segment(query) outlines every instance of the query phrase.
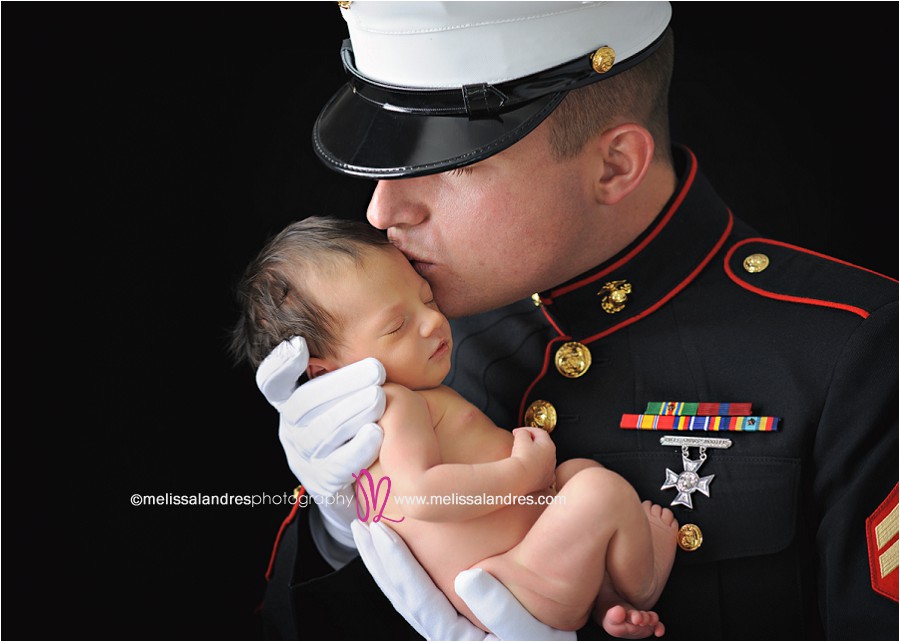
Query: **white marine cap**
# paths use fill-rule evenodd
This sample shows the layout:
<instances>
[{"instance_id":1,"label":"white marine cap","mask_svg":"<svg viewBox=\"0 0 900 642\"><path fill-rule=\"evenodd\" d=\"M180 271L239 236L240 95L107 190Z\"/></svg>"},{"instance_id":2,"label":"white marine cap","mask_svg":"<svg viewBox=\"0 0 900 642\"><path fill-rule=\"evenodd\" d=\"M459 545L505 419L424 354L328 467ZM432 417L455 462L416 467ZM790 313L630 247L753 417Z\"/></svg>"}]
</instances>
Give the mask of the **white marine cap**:
<instances>
[{"instance_id":1,"label":"white marine cap","mask_svg":"<svg viewBox=\"0 0 900 642\"><path fill-rule=\"evenodd\" d=\"M338 172L378 178L396 178L435 173L476 162L513 144L535 128L558 105L567 91L612 76L638 63L655 50L671 18L669 2L465 1L438 2L359 0L339 3L350 34L340 52L350 80L324 107L314 127L313 142L319 157Z\"/></svg>"}]
</instances>

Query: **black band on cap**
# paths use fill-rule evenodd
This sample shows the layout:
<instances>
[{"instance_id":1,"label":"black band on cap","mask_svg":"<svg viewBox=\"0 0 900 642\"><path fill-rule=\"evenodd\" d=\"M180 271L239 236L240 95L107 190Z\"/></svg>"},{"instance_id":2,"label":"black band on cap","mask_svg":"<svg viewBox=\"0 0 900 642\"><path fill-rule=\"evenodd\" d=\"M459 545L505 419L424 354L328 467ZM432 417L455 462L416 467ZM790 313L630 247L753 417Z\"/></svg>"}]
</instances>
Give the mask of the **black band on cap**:
<instances>
[{"instance_id":1,"label":"black band on cap","mask_svg":"<svg viewBox=\"0 0 900 642\"><path fill-rule=\"evenodd\" d=\"M540 97L559 92L566 92L611 77L640 63L658 48L662 40L662 35L649 46L624 61L618 62L606 73L598 73L592 68L591 52L561 65L515 80L494 84L484 83L467 85L457 89L424 89L387 85L366 77L356 68L351 40L345 39L340 51L345 70L351 75L349 84L358 96L387 110L411 114L449 116L467 116L471 119L490 118Z\"/></svg>"},{"instance_id":2,"label":"black band on cap","mask_svg":"<svg viewBox=\"0 0 900 642\"><path fill-rule=\"evenodd\" d=\"M507 102L510 99L498 89L490 84L484 83L475 85L466 85L462 87L462 94L467 114L472 118L488 117L499 112Z\"/></svg>"}]
</instances>

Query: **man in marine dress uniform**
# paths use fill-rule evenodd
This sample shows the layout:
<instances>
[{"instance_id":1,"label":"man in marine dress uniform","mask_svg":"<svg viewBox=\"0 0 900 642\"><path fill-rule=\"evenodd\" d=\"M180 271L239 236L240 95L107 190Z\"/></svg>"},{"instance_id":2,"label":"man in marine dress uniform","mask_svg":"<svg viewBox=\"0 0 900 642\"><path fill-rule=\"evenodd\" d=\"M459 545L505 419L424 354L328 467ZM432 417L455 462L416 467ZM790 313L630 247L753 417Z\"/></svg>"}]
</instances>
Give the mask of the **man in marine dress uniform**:
<instances>
[{"instance_id":1,"label":"man in marine dress uniform","mask_svg":"<svg viewBox=\"0 0 900 642\"><path fill-rule=\"evenodd\" d=\"M367 216L401 248L433 287L439 306L454 319L454 367L446 381L501 426L537 425L551 432L559 459L591 457L630 480L642 498L672 507L681 526L675 567L656 609L671 638L742 639L894 639L897 635L897 282L824 255L761 237L732 214L708 184L691 149L670 145L664 107L671 62L668 3L387 3L341 3L351 36L342 53L351 80L324 108L314 130L314 146L322 160L339 172L379 179ZM271 637L295 637L326 622L332 638L477 637L479 632L459 621L401 543L386 531L347 526L355 514L323 506L291 519L276 548L263 614ZM320 497L343 490L377 454L383 371L368 361L296 387L306 356L304 342L295 338L279 347L257 373L260 387L282 416L280 434L292 468L308 492ZM549 637L488 576L457 590L499 637ZM572 134L570 123L585 119L582 95L604 102L601 90L612 96L594 130ZM591 623L578 637L603 635Z\"/></svg>"}]
</instances>

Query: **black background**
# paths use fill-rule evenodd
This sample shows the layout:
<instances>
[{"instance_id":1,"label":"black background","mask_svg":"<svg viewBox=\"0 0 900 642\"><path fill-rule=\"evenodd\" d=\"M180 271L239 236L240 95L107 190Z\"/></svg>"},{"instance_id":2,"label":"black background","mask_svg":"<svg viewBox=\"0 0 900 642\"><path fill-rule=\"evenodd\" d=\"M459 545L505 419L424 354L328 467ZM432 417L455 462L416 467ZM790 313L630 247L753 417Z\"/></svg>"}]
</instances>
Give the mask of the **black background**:
<instances>
[{"instance_id":1,"label":"black background","mask_svg":"<svg viewBox=\"0 0 900 642\"><path fill-rule=\"evenodd\" d=\"M7 418L3 454L3 638L259 639L263 632L254 610L262 595L269 550L287 507L131 507L131 494L281 494L296 485L277 441L275 413L257 391L249 368L232 366L224 348L233 317L232 284L266 238L292 219L314 214L361 216L374 183L335 175L315 160L310 143L311 124L321 106L343 81L338 51L346 30L334 2L276 3L8 3L3 31L3 177ZM677 60L672 92L673 137L696 151L702 168L734 211L765 235L819 250L892 276L897 276L897 3L681 3L674 5ZM310 613L309 638L317 637L320 625Z\"/></svg>"}]
</instances>

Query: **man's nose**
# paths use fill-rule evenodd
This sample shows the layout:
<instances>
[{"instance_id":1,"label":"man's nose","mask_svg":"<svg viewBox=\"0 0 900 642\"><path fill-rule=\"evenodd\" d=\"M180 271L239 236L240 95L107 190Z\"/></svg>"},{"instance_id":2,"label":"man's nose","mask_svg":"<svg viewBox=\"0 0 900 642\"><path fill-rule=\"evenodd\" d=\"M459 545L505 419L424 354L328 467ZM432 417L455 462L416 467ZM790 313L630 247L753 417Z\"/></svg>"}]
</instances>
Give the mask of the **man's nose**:
<instances>
[{"instance_id":1,"label":"man's nose","mask_svg":"<svg viewBox=\"0 0 900 642\"><path fill-rule=\"evenodd\" d=\"M414 182L422 179L401 179L397 180L384 180L378 181L367 210L367 219L374 228L385 230L392 227L413 226L420 224L425 220L427 213L426 207L421 200L415 197L416 193Z\"/></svg>"}]
</instances>

